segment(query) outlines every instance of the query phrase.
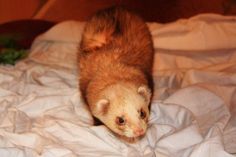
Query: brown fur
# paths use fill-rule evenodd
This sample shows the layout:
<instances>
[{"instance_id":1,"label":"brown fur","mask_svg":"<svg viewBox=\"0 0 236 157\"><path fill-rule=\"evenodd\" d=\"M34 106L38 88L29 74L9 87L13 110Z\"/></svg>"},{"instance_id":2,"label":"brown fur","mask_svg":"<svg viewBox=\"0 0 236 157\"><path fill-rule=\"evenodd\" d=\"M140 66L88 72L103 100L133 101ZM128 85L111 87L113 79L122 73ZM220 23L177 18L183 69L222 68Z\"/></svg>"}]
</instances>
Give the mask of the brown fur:
<instances>
[{"instance_id":1,"label":"brown fur","mask_svg":"<svg viewBox=\"0 0 236 157\"><path fill-rule=\"evenodd\" d=\"M144 85L152 89L152 79L151 75L153 58L153 45L150 33L146 25L142 19L136 15L122 8L113 8L101 11L94 15L85 27L82 37L82 40L80 46L80 52L78 53L79 71L80 75L79 82L81 92L84 99L89 106L93 114L94 106L101 96L101 91L114 84L121 83L126 83L131 84L137 87ZM108 107L103 111L104 113L108 112Z\"/></svg>"}]
</instances>

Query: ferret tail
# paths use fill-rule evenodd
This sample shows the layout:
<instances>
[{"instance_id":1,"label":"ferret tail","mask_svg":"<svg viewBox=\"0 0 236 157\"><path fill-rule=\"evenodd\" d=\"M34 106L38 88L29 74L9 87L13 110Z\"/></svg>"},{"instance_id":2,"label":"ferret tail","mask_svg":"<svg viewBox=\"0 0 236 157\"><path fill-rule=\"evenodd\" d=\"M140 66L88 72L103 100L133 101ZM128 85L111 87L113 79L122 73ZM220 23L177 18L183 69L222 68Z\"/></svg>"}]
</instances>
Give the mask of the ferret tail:
<instances>
[{"instance_id":1,"label":"ferret tail","mask_svg":"<svg viewBox=\"0 0 236 157\"><path fill-rule=\"evenodd\" d=\"M80 44L80 48L83 52L87 52L91 51L96 50L110 43L110 42L115 35L117 35L121 34L122 28L120 18L126 12L127 14L127 12L124 8L120 7L113 7L98 12L88 21L85 27L84 31L82 35L82 39Z\"/></svg>"}]
</instances>

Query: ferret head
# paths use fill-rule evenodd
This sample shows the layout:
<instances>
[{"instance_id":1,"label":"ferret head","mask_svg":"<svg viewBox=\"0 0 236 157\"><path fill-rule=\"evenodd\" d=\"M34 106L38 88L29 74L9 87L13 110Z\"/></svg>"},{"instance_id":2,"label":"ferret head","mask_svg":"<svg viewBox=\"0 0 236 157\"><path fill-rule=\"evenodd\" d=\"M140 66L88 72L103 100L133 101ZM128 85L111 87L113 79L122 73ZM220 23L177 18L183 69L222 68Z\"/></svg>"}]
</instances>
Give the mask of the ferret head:
<instances>
[{"instance_id":1,"label":"ferret head","mask_svg":"<svg viewBox=\"0 0 236 157\"><path fill-rule=\"evenodd\" d=\"M137 87L133 85L123 84L118 84L114 85L111 85L101 92L102 93L99 99L96 103L94 108L92 112L93 112L94 116L103 122L107 127L120 136L127 138L136 138L145 134L147 127L147 123L149 116L149 105L151 93L148 87L144 85Z\"/></svg>"}]
</instances>

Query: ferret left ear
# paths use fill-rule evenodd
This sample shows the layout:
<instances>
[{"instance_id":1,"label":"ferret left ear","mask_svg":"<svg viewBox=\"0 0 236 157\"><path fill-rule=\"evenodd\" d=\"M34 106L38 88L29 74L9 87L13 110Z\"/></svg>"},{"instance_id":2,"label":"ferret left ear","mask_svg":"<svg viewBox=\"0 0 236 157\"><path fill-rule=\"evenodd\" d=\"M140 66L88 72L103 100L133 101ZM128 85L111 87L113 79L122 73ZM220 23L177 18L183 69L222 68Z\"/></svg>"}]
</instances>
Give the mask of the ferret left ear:
<instances>
[{"instance_id":1,"label":"ferret left ear","mask_svg":"<svg viewBox=\"0 0 236 157\"><path fill-rule=\"evenodd\" d=\"M97 114L105 114L107 112L109 105L109 100L105 99L100 99L96 104L96 108L95 106Z\"/></svg>"},{"instance_id":2,"label":"ferret left ear","mask_svg":"<svg viewBox=\"0 0 236 157\"><path fill-rule=\"evenodd\" d=\"M149 104L151 96L151 92L150 89L145 85L143 85L138 88L138 93L144 97L146 101L148 101Z\"/></svg>"}]
</instances>

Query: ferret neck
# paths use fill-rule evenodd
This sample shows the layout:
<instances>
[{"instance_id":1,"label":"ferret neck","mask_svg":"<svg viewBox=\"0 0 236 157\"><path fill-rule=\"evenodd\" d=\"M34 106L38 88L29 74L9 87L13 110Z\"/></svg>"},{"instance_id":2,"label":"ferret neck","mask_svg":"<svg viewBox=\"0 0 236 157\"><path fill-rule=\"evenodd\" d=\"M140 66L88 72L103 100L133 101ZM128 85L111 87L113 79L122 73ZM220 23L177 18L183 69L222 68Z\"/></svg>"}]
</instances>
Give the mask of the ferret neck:
<instances>
[{"instance_id":1,"label":"ferret neck","mask_svg":"<svg viewBox=\"0 0 236 157\"><path fill-rule=\"evenodd\" d=\"M98 73L90 82L87 87L87 93L86 97L89 104L93 104L95 102L92 102L98 100L101 96L102 91L111 86L117 85L118 84L127 85L131 85L134 87L139 87L140 85L147 84L147 80L144 73L137 68L129 66L122 65L118 65L120 66L111 67L104 72Z\"/></svg>"}]
</instances>

